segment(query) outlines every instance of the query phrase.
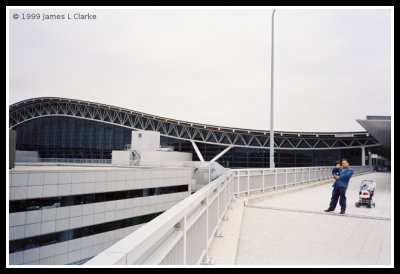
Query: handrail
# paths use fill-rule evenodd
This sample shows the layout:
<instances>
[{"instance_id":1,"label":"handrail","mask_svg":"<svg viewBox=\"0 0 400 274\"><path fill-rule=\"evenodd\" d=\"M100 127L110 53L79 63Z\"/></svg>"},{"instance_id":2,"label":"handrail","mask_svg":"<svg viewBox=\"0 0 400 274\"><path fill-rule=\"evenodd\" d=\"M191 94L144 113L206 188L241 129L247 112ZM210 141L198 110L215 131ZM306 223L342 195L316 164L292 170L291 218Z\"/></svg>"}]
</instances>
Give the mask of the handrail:
<instances>
[{"instance_id":1,"label":"handrail","mask_svg":"<svg viewBox=\"0 0 400 274\"><path fill-rule=\"evenodd\" d=\"M97 164L111 164L112 159L89 159L71 158L38 158L38 162L58 163L79 163L92 164L90 163Z\"/></svg>"},{"instance_id":2,"label":"handrail","mask_svg":"<svg viewBox=\"0 0 400 274\"><path fill-rule=\"evenodd\" d=\"M208 251L209 245L216 231L233 196L233 174L229 169L226 173L179 203L145 225L118 242L87 262L86 265L109 264L152 264L167 263L170 259L177 264L197 264L208 259Z\"/></svg>"},{"instance_id":3,"label":"handrail","mask_svg":"<svg viewBox=\"0 0 400 274\"><path fill-rule=\"evenodd\" d=\"M209 263L208 249L214 235L218 235L218 228L234 195L238 196L242 193L251 193L257 191L264 191L271 188L275 189L292 185L308 183L324 180L331 178L331 167L308 167L302 168L249 169L237 169L233 170L227 169L225 173L193 194L104 251L88 261L86 265L144 264L171 264L175 265ZM372 171L372 166L356 167L353 168L355 174Z\"/></svg>"},{"instance_id":4,"label":"handrail","mask_svg":"<svg viewBox=\"0 0 400 274\"><path fill-rule=\"evenodd\" d=\"M325 180L332 178L331 172L332 167L317 166L315 167L300 167L286 168L264 169L254 168L256 169L233 169L235 179L235 193L238 198L242 193L248 194L261 191L262 192L269 189L277 189L283 187L293 186ZM351 166L355 174L372 171L372 166Z\"/></svg>"}]
</instances>

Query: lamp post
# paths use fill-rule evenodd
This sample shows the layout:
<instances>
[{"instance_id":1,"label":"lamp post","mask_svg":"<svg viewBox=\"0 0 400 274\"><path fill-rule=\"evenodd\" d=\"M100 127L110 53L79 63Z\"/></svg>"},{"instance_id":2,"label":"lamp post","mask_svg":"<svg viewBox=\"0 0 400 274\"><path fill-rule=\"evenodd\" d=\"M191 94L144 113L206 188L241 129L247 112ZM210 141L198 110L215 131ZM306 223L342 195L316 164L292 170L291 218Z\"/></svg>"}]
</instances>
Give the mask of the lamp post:
<instances>
[{"instance_id":1,"label":"lamp post","mask_svg":"<svg viewBox=\"0 0 400 274\"><path fill-rule=\"evenodd\" d=\"M273 92L274 74L273 76L274 68L274 19L275 9L273 9L272 16L272 37L271 42L272 40L271 51L271 92L270 113L270 168L275 168L274 155L274 137L273 116Z\"/></svg>"}]
</instances>

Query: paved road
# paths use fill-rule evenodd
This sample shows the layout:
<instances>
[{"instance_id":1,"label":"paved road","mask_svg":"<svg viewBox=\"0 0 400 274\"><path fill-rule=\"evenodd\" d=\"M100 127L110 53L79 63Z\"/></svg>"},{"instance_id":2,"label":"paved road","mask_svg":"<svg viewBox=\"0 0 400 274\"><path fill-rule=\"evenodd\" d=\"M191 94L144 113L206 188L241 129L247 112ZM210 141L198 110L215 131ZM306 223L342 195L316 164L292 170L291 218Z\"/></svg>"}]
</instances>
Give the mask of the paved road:
<instances>
[{"instance_id":1,"label":"paved road","mask_svg":"<svg viewBox=\"0 0 400 274\"><path fill-rule=\"evenodd\" d=\"M331 184L327 184L284 194L248 204L244 209L239 237L235 263L241 265L381 265L391 265L391 194L390 173L370 173L362 176L356 176L351 179L347 194L348 206L345 216L339 215L340 205L336 209L335 213L326 213L322 211L328 207L332 189ZM358 199L358 190L363 179L372 179L376 181L377 186L374 199L376 203L376 208L357 208L353 205Z\"/></svg>"}]
</instances>

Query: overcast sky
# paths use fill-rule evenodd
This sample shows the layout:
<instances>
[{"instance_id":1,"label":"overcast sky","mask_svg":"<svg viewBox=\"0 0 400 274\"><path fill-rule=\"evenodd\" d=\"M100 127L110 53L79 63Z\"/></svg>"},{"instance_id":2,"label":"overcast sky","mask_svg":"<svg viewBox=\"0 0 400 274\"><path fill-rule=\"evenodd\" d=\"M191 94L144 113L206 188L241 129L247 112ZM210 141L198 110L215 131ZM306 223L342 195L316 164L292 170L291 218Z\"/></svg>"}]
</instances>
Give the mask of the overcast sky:
<instances>
[{"instance_id":1,"label":"overcast sky","mask_svg":"<svg viewBox=\"0 0 400 274\"><path fill-rule=\"evenodd\" d=\"M9 29L9 104L33 97L54 96L85 100L113 105L169 118L216 125L255 129L270 129L271 7L255 9L188 9L72 10L36 10L40 15L40 20L24 20L21 15L29 10L10 10ZM391 115L391 11L387 9L278 9L275 14L275 115L275 130L298 131L365 131L355 120L370 115ZM73 17L75 12L96 15L96 20L42 20L44 14L63 15ZM19 19L13 19L13 14L19 14Z\"/></svg>"}]
</instances>

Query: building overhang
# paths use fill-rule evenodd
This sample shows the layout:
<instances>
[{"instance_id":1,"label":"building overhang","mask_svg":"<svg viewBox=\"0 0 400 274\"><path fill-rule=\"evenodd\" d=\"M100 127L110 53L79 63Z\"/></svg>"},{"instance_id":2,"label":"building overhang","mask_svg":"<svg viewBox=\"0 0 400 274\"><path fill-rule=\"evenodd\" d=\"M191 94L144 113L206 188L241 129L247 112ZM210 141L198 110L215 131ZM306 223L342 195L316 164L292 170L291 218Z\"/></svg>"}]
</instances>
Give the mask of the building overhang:
<instances>
[{"instance_id":1,"label":"building overhang","mask_svg":"<svg viewBox=\"0 0 400 274\"><path fill-rule=\"evenodd\" d=\"M390 116L367 116L367 119L357 119L357 122L375 138L389 153L391 150L391 121Z\"/></svg>"}]
</instances>

